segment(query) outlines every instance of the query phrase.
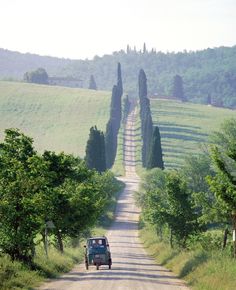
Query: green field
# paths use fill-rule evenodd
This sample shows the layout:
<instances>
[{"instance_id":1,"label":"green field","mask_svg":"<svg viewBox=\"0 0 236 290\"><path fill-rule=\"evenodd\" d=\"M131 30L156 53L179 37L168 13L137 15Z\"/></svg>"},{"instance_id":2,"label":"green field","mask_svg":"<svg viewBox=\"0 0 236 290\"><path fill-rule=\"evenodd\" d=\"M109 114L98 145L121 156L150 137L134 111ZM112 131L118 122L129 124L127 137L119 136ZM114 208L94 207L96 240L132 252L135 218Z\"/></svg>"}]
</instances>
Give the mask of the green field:
<instances>
[{"instance_id":1,"label":"green field","mask_svg":"<svg viewBox=\"0 0 236 290\"><path fill-rule=\"evenodd\" d=\"M209 141L209 135L214 131L219 130L221 122L228 118L236 118L236 111L204 105L189 103L183 103L175 100L159 99L151 99L151 109L154 124L159 126L162 140L162 147L164 155L165 168L177 168L182 166L183 158L187 155L193 155L198 153L206 147L204 144Z\"/></svg>"},{"instance_id":2,"label":"green field","mask_svg":"<svg viewBox=\"0 0 236 290\"><path fill-rule=\"evenodd\" d=\"M83 157L85 153L85 148L88 137L90 127L96 125L100 129L104 131L107 122L109 118L109 113L111 93L106 91L98 91L41 85L0 81L0 139L3 140L4 132L5 128L18 128L34 139L36 149L41 152L46 149L59 152L62 151Z\"/></svg>"}]
</instances>

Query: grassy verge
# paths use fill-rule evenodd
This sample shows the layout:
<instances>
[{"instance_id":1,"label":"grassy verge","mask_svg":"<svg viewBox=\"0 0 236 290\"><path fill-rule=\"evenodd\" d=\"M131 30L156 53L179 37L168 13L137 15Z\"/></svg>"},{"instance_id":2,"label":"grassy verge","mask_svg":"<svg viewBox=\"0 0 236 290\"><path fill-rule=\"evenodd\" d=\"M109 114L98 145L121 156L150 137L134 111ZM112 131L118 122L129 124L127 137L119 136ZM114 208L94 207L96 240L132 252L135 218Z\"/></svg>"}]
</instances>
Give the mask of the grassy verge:
<instances>
[{"instance_id":1,"label":"grassy verge","mask_svg":"<svg viewBox=\"0 0 236 290\"><path fill-rule=\"evenodd\" d=\"M231 290L236 288L236 262L225 253L220 251L205 251L202 249L198 249L190 251L180 251L171 249L166 242L160 242L153 228L151 227L145 227L140 230L140 236L148 253L154 257L158 263L170 269L178 275L182 279L186 280L191 289L198 290Z\"/></svg>"},{"instance_id":2,"label":"grassy verge","mask_svg":"<svg viewBox=\"0 0 236 290\"><path fill-rule=\"evenodd\" d=\"M145 170L142 166L142 148L141 131L141 126L140 111L140 107L136 108L136 112L135 129L135 153L136 169L136 173L140 176L142 176L144 174Z\"/></svg>"},{"instance_id":3,"label":"grassy verge","mask_svg":"<svg viewBox=\"0 0 236 290\"><path fill-rule=\"evenodd\" d=\"M70 271L76 263L82 262L84 250L83 246L85 241L81 239L76 242L77 246L73 248L68 242L65 246L65 250L64 254L59 253L54 247L49 247L48 252L48 258L46 258L42 245L37 246L36 251L36 256L34 260L35 270L31 270L26 266L21 263L16 261L12 262L6 255L0 255L0 290L18 290L23 289L32 290L47 278L56 278L61 274ZM124 187L124 184L120 181L119 186L120 190L114 194L108 205L106 210L99 220L97 226L92 229L88 234L95 235L104 235L114 219L117 200L121 191Z\"/></svg>"}]
</instances>

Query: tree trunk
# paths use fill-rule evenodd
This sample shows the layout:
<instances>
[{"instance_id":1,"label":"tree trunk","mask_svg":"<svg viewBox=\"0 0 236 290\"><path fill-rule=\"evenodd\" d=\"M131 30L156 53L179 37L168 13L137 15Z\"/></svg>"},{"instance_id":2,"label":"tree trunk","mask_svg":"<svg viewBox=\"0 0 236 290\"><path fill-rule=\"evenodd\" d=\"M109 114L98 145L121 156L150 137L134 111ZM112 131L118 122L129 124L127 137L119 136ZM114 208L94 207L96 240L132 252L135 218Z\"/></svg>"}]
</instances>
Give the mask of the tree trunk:
<instances>
[{"instance_id":1,"label":"tree trunk","mask_svg":"<svg viewBox=\"0 0 236 290\"><path fill-rule=\"evenodd\" d=\"M173 237L172 230L170 230L170 245L172 249L173 247Z\"/></svg>"},{"instance_id":2,"label":"tree trunk","mask_svg":"<svg viewBox=\"0 0 236 290\"><path fill-rule=\"evenodd\" d=\"M222 250L225 249L225 248L227 244L227 240L229 231L227 227L224 231L224 235L223 240Z\"/></svg>"},{"instance_id":3,"label":"tree trunk","mask_svg":"<svg viewBox=\"0 0 236 290\"><path fill-rule=\"evenodd\" d=\"M60 230L57 230L56 233L58 245L59 250L62 254L64 251L64 250L62 238Z\"/></svg>"},{"instance_id":4,"label":"tree trunk","mask_svg":"<svg viewBox=\"0 0 236 290\"><path fill-rule=\"evenodd\" d=\"M42 238L43 243L46 257L48 257L48 249L47 234L47 229L44 229L46 230L41 232Z\"/></svg>"},{"instance_id":5,"label":"tree trunk","mask_svg":"<svg viewBox=\"0 0 236 290\"><path fill-rule=\"evenodd\" d=\"M232 214L232 221L234 236L236 235L235 232L236 234L236 212L235 210ZM236 238L233 242L233 257L236 258Z\"/></svg>"}]
</instances>

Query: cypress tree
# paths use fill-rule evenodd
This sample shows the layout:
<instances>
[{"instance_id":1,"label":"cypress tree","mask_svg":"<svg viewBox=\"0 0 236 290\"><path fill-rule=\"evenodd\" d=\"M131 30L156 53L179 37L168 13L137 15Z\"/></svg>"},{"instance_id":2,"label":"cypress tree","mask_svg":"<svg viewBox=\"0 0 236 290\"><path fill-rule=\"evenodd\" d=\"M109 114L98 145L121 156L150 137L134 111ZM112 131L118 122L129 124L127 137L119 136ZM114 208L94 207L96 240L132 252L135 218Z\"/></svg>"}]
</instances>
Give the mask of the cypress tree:
<instances>
[{"instance_id":1,"label":"cypress tree","mask_svg":"<svg viewBox=\"0 0 236 290\"><path fill-rule=\"evenodd\" d=\"M92 75L90 76L89 85L89 89L96 90L97 90L97 87L94 76Z\"/></svg>"},{"instance_id":2,"label":"cypress tree","mask_svg":"<svg viewBox=\"0 0 236 290\"><path fill-rule=\"evenodd\" d=\"M106 129L105 139L106 153L106 163L108 168L111 168L114 162L116 156L117 144L117 138L120 126L122 115L122 111L121 98L123 94L123 86L121 72L121 67L120 63L118 63L117 74L117 85L114 85L112 90L112 94L110 110L110 118L107 124Z\"/></svg>"},{"instance_id":3,"label":"cypress tree","mask_svg":"<svg viewBox=\"0 0 236 290\"><path fill-rule=\"evenodd\" d=\"M103 172L106 171L106 159L105 144L105 140L104 133L101 131L99 131L99 139L100 147L99 145L100 150L98 166L98 170L99 172Z\"/></svg>"},{"instance_id":4,"label":"cypress tree","mask_svg":"<svg viewBox=\"0 0 236 290\"><path fill-rule=\"evenodd\" d=\"M152 139L153 130L153 126L151 114L147 114L145 119L143 123L144 123L143 143L142 150L142 161L143 167L146 167L147 165L149 154L151 141Z\"/></svg>"},{"instance_id":5,"label":"cypress tree","mask_svg":"<svg viewBox=\"0 0 236 290\"><path fill-rule=\"evenodd\" d=\"M161 138L158 126L155 126L154 129L153 133L152 138L149 155L149 159L147 165L147 169L151 169L157 167L163 169L164 169L163 155L162 152L161 142Z\"/></svg>"},{"instance_id":6,"label":"cypress tree","mask_svg":"<svg viewBox=\"0 0 236 290\"><path fill-rule=\"evenodd\" d=\"M113 124L112 120L110 119L107 124L106 127L105 141L106 155L106 165L109 170L112 166L114 162L115 158L115 149L116 147L114 143L115 142Z\"/></svg>"},{"instance_id":7,"label":"cypress tree","mask_svg":"<svg viewBox=\"0 0 236 290\"><path fill-rule=\"evenodd\" d=\"M117 74L117 84L118 92L118 96L121 98L123 94L123 85L122 78L121 69L121 65L122 64L118 63Z\"/></svg>"},{"instance_id":8,"label":"cypress tree","mask_svg":"<svg viewBox=\"0 0 236 290\"><path fill-rule=\"evenodd\" d=\"M125 122L128 116L130 108L130 103L128 95L126 95L126 96L123 102L124 102L123 107L123 123Z\"/></svg>"},{"instance_id":9,"label":"cypress tree","mask_svg":"<svg viewBox=\"0 0 236 290\"><path fill-rule=\"evenodd\" d=\"M103 133L97 129L96 125L95 127L90 127L90 132L86 147L86 153L85 160L88 167L88 168L98 170L96 171L102 172L106 170L105 149L105 142Z\"/></svg>"},{"instance_id":10,"label":"cypress tree","mask_svg":"<svg viewBox=\"0 0 236 290\"><path fill-rule=\"evenodd\" d=\"M143 69L142 68L139 72L138 82L139 86L139 95L140 103L142 102L143 98L147 97L147 80L146 75Z\"/></svg>"}]
</instances>

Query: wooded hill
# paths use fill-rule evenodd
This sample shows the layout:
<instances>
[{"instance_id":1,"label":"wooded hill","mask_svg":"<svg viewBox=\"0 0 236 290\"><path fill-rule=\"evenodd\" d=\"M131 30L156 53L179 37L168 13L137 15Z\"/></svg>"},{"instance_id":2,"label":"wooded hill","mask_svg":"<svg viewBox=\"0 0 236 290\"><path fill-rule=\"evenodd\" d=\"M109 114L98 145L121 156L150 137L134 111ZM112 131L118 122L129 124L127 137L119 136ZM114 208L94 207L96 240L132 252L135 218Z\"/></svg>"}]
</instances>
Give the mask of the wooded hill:
<instances>
[{"instance_id":1,"label":"wooded hill","mask_svg":"<svg viewBox=\"0 0 236 290\"><path fill-rule=\"evenodd\" d=\"M25 72L40 67L44 67L50 76L68 76L83 79L83 88L88 88L90 76L94 76L98 89L107 90L111 90L116 78L116 70L114 69L119 61L122 66L124 87L129 95L137 97L138 86L137 77L140 68L143 68L147 76L149 92L150 95L166 96L171 96L174 76L177 74L183 78L184 92L187 99L193 102L202 103L207 103L209 95L217 106L236 107L236 46L230 47L222 47L194 52L164 53L153 50L149 51L145 48L145 50L139 51L132 49L128 46L126 50L115 52L111 55L105 55L102 57L95 56L92 60L72 60L41 56L29 54L23 54L0 49L0 78L13 78L22 79Z\"/></svg>"}]
</instances>

